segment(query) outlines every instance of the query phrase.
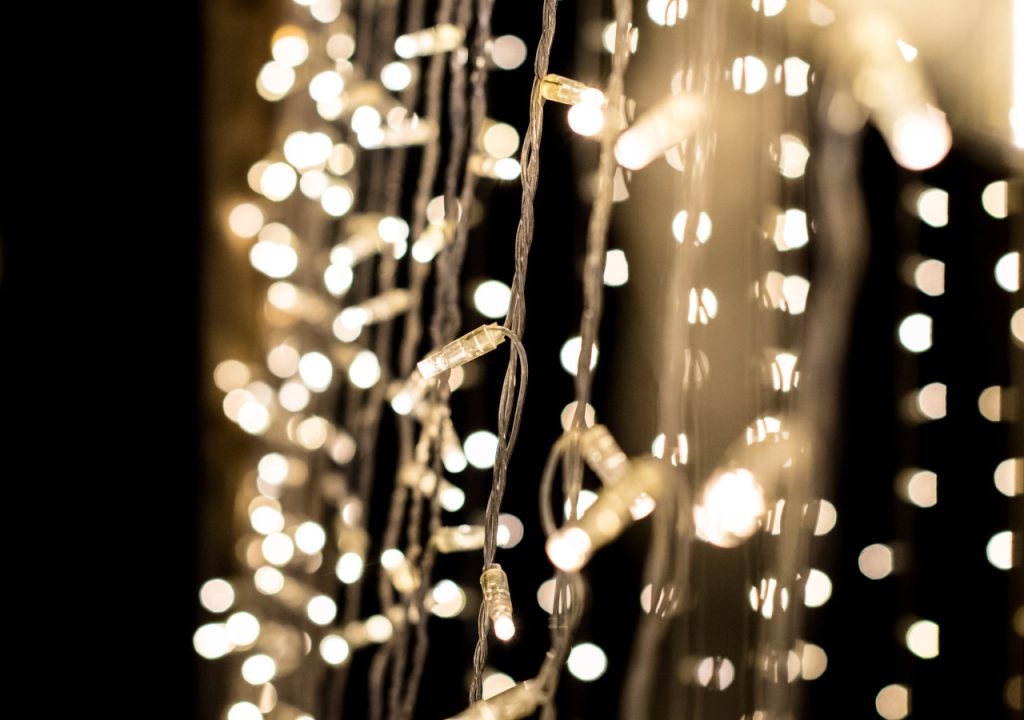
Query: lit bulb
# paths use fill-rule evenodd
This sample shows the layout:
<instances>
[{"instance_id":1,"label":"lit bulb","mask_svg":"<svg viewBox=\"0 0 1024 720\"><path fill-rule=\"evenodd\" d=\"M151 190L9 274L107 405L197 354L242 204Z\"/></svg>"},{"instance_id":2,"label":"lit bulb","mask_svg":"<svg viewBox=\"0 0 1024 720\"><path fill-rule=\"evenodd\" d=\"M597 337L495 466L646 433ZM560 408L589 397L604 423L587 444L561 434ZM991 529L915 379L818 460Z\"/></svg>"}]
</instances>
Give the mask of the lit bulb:
<instances>
[{"instance_id":1,"label":"lit bulb","mask_svg":"<svg viewBox=\"0 0 1024 720\"><path fill-rule=\"evenodd\" d=\"M454 50L461 46L464 34L462 29L452 24L441 24L411 33L399 36L395 41L394 46L395 53L401 58L406 59L425 56L447 52Z\"/></svg>"},{"instance_id":2,"label":"lit bulb","mask_svg":"<svg viewBox=\"0 0 1024 720\"><path fill-rule=\"evenodd\" d=\"M586 514L549 537L546 547L547 553L553 564L565 571L574 571L586 564L593 552L617 538L633 520L633 507L644 495L655 501L659 496L665 481L661 464L653 460L637 459L630 462L630 471L616 484L604 486Z\"/></svg>"},{"instance_id":3,"label":"lit bulb","mask_svg":"<svg viewBox=\"0 0 1024 720\"><path fill-rule=\"evenodd\" d=\"M703 117L704 107L701 99L685 94L668 96L639 117L628 130L622 133L616 142L614 150L616 159L620 165L632 170L642 169L670 148L678 144L695 133Z\"/></svg>"},{"instance_id":4,"label":"lit bulb","mask_svg":"<svg viewBox=\"0 0 1024 720\"><path fill-rule=\"evenodd\" d=\"M576 105L582 104L599 107L605 103L605 96L600 90L588 86L578 81L555 74L548 74L543 78L540 89L541 94L544 99L565 104Z\"/></svg>"},{"instance_id":5,"label":"lit bulb","mask_svg":"<svg viewBox=\"0 0 1024 720\"><path fill-rule=\"evenodd\" d=\"M717 473L708 483L693 511L698 536L711 543L723 547L734 547L756 530L766 510L764 492L750 471L741 468Z\"/></svg>"},{"instance_id":6,"label":"lit bulb","mask_svg":"<svg viewBox=\"0 0 1024 720\"><path fill-rule=\"evenodd\" d=\"M487 613L494 628L496 637L504 642L509 640L515 635L515 626L512 616L512 606L507 577L500 565L492 564L481 576L480 581Z\"/></svg>"},{"instance_id":7,"label":"lit bulb","mask_svg":"<svg viewBox=\"0 0 1024 720\"><path fill-rule=\"evenodd\" d=\"M464 364L493 350L505 340L505 335L495 322L478 328L446 345L442 348L429 354L416 365L423 378L428 379L454 367Z\"/></svg>"}]
</instances>

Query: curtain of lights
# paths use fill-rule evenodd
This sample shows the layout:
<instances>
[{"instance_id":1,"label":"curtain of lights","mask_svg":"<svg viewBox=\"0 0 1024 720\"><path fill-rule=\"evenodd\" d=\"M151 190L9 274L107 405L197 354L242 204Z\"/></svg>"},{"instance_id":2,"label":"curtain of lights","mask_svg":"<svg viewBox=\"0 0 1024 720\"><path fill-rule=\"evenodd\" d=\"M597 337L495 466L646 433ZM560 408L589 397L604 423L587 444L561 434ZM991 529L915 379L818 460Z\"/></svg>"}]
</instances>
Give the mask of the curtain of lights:
<instances>
[{"instance_id":1,"label":"curtain of lights","mask_svg":"<svg viewBox=\"0 0 1024 720\"><path fill-rule=\"evenodd\" d=\"M249 196L225 212L228 241L260 277L256 340L245 355L216 358L211 374L226 416L245 439L233 521L234 571L199 588L206 620L192 638L201 660L221 663L213 717L245 720L575 717L587 685L607 674L617 682L599 716L775 719L804 717L813 684L836 664L818 633L834 589L829 569L848 560L831 535L839 522L856 528L858 574L869 582L933 583L916 533L946 490L938 465L986 482L1003 523L971 561L974 573L1003 571L1008 602L996 608L1008 638L1007 674L993 681L1000 708L1021 711L1021 528L1020 379L1024 327L1019 295L1019 241L1010 235L1017 186L994 173L961 198L942 188L955 133L986 138L988 152L1007 164L1020 128L1017 56L1006 52L1005 87L980 111L928 72L918 54L935 51L947 25L920 23L923 5L829 0L529 2L506 8L497 0L284 0L254 90L273 107L273 143L248 171ZM885 272L905 282L890 298L895 379L866 382L867 393L893 393L891 433L857 433L843 379L859 372L858 299L877 289L878 238L892 236ZM946 620L907 594L885 597L894 615L867 652L934 660ZM1000 290L983 312L987 370L956 366L971 382L935 376L951 367L967 301L944 297L984 273ZM871 511L843 511L852 466L877 443L898 443L874 508L895 506L897 519L876 533ZM862 195L865 138L891 154L900 214L881 229ZM897 720L912 714L913 667L902 661L870 691L877 716ZM943 454L963 430L945 415L952 407L996 425L985 447L961 463ZM958 217L989 229L985 252L952 248L935 235ZM1006 2L1000 42L1015 49L1024 11Z\"/></svg>"}]
</instances>

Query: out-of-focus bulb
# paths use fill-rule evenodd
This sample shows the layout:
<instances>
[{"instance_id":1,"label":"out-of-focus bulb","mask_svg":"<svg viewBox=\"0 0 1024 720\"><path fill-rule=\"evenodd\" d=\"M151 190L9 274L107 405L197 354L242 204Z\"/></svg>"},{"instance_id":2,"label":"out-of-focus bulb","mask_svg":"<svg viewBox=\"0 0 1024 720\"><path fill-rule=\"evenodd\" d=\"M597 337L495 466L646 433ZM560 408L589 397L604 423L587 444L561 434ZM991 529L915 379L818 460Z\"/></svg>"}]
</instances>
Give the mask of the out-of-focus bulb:
<instances>
[{"instance_id":1,"label":"out-of-focus bulb","mask_svg":"<svg viewBox=\"0 0 1024 720\"><path fill-rule=\"evenodd\" d=\"M632 170L640 170L669 149L691 136L698 128L704 113L704 103L698 98L685 93L666 97L638 118L629 129L622 133L616 142L614 150L616 159L622 166Z\"/></svg>"},{"instance_id":2,"label":"out-of-focus bulb","mask_svg":"<svg viewBox=\"0 0 1024 720\"><path fill-rule=\"evenodd\" d=\"M485 539L485 527L478 525L461 525L457 526L439 528L433 536L432 540L438 552L446 554L454 552L473 551L483 548Z\"/></svg>"},{"instance_id":3,"label":"out-of-focus bulb","mask_svg":"<svg viewBox=\"0 0 1024 720\"><path fill-rule=\"evenodd\" d=\"M708 483L701 495L700 502L694 507L694 516L697 534L702 539L721 547L735 547L756 530L766 510L764 492L749 470L738 468L717 473Z\"/></svg>"},{"instance_id":4,"label":"out-of-focus bulb","mask_svg":"<svg viewBox=\"0 0 1024 720\"><path fill-rule=\"evenodd\" d=\"M553 564L565 571L574 571L586 564L593 552L617 538L633 520L632 509L638 499L645 495L655 500L660 496L664 482L663 469L656 460L638 459L630 462L630 472L618 482L604 487L585 515L550 536L546 546L547 553Z\"/></svg>"},{"instance_id":5,"label":"out-of-focus bulb","mask_svg":"<svg viewBox=\"0 0 1024 720\"><path fill-rule=\"evenodd\" d=\"M461 46L464 35L463 30L454 24L440 24L411 33L399 36L395 41L394 48L397 55L404 59L420 57L452 51Z\"/></svg>"}]
</instances>

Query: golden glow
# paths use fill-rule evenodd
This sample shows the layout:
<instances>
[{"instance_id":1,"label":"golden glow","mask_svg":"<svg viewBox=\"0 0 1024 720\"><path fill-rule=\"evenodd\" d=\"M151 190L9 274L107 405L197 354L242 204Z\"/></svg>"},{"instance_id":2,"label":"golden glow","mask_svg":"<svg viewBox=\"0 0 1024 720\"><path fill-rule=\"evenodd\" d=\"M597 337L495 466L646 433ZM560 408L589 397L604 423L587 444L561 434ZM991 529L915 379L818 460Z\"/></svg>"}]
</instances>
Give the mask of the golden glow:
<instances>
[{"instance_id":1,"label":"golden glow","mask_svg":"<svg viewBox=\"0 0 1024 720\"><path fill-rule=\"evenodd\" d=\"M576 376L582 347L582 338L579 336L574 336L566 341L563 345L560 351L560 361L563 368L571 375ZM596 343L592 346L590 358L590 369L592 370L596 367L599 355L599 350Z\"/></svg>"},{"instance_id":2,"label":"golden glow","mask_svg":"<svg viewBox=\"0 0 1024 720\"><path fill-rule=\"evenodd\" d=\"M687 0L647 0L646 7L646 11L649 18L659 26L674 26L677 20L685 18L688 10L688 4Z\"/></svg>"},{"instance_id":3,"label":"golden glow","mask_svg":"<svg viewBox=\"0 0 1024 720\"><path fill-rule=\"evenodd\" d=\"M785 81L785 95L793 97L798 97L806 94L808 90L808 78L810 67L808 63L800 58L795 56L786 58L783 64Z\"/></svg>"},{"instance_id":4,"label":"golden glow","mask_svg":"<svg viewBox=\"0 0 1024 720\"><path fill-rule=\"evenodd\" d=\"M288 135L283 144L283 150L286 160L300 171L324 166L332 153L333 143L327 135L321 132L306 133L298 130Z\"/></svg>"},{"instance_id":5,"label":"golden glow","mask_svg":"<svg viewBox=\"0 0 1024 720\"><path fill-rule=\"evenodd\" d=\"M1019 712L1024 710L1024 676L1020 675L1014 675L1007 679L1003 689L1003 697L1008 707Z\"/></svg>"},{"instance_id":6,"label":"golden glow","mask_svg":"<svg viewBox=\"0 0 1024 720\"><path fill-rule=\"evenodd\" d=\"M753 56L747 56L742 58L736 58L732 66L732 79L734 89L749 94L757 93L764 87L768 79L768 71L766 66L760 58Z\"/></svg>"},{"instance_id":7,"label":"golden glow","mask_svg":"<svg viewBox=\"0 0 1024 720\"><path fill-rule=\"evenodd\" d=\"M791 353L782 352L776 354L772 362L771 367L772 385L775 390L782 392L789 392L798 385L799 379L799 372L796 371L797 360L797 356Z\"/></svg>"},{"instance_id":8,"label":"golden glow","mask_svg":"<svg viewBox=\"0 0 1024 720\"><path fill-rule=\"evenodd\" d=\"M197 654L204 658L212 660L225 656L235 648L225 624L221 623L211 623L200 626L193 635L193 645Z\"/></svg>"},{"instance_id":9,"label":"golden glow","mask_svg":"<svg viewBox=\"0 0 1024 720\"><path fill-rule=\"evenodd\" d=\"M273 36L271 50L274 60L290 67L295 67L303 63L309 55L309 47L302 29L293 25L286 25L278 29Z\"/></svg>"},{"instance_id":10,"label":"golden glow","mask_svg":"<svg viewBox=\"0 0 1024 720\"><path fill-rule=\"evenodd\" d=\"M827 655L821 647L811 643L804 643L802 648L800 665L801 669L801 676L806 680L813 680L819 678L825 671L827 667Z\"/></svg>"},{"instance_id":11,"label":"golden glow","mask_svg":"<svg viewBox=\"0 0 1024 720\"><path fill-rule=\"evenodd\" d=\"M593 544L589 535L582 528L570 527L564 531L557 533L549 538L546 544L546 551L552 563L557 567L565 571L570 572L577 570L585 564L593 548Z\"/></svg>"},{"instance_id":12,"label":"golden glow","mask_svg":"<svg viewBox=\"0 0 1024 720\"><path fill-rule=\"evenodd\" d=\"M275 595L283 589L285 581L284 575L278 569L268 566L262 566L255 571L254 576L254 583L258 591L266 595Z\"/></svg>"},{"instance_id":13,"label":"golden glow","mask_svg":"<svg viewBox=\"0 0 1024 720\"><path fill-rule=\"evenodd\" d=\"M266 431L269 426L271 421L271 417L268 409L258 402L254 400L248 400L241 405L238 410L237 421L242 430L250 434L259 435Z\"/></svg>"},{"instance_id":14,"label":"golden glow","mask_svg":"<svg viewBox=\"0 0 1024 720\"><path fill-rule=\"evenodd\" d=\"M292 558L294 554L294 544L289 536L280 532L269 534L262 542L261 545L261 550L266 561L273 565L278 566L286 565Z\"/></svg>"},{"instance_id":15,"label":"golden glow","mask_svg":"<svg viewBox=\"0 0 1024 720\"><path fill-rule=\"evenodd\" d=\"M569 672L576 678L585 682L590 682L596 680L604 674L607 668L607 656L601 648L592 643L582 643L573 647L569 654L566 663Z\"/></svg>"},{"instance_id":16,"label":"golden glow","mask_svg":"<svg viewBox=\"0 0 1024 720\"><path fill-rule=\"evenodd\" d=\"M1024 308L1020 308L1012 315L1010 324L1011 334L1015 342L1020 346L1024 346Z\"/></svg>"},{"instance_id":17,"label":"golden glow","mask_svg":"<svg viewBox=\"0 0 1024 720\"><path fill-rule=\"evenodd\" d=\"M526 44L518 37L511 35L502 35L494 39L491 48L491 61L500 69L509 70L517 68L525 61L527 54Z\"/></svg>"},{"instance_id":18,"label":"golden glow","mask_svg":"<svg viewBox=\"0 0 1024 720\"><path fill-rule=\"evenodd\" d=\"M994 473L994 483L999 492L1010 498L1024 493L1024 461L1020 458L1009 458L999 463Z\"/></svg>"},{"instance_id":19,"label":"golden glow","mask_svg":"<svg viewBox=\"0 0 1024 720\"><path fill-rule=\"evenodd\" d=\"M265 64L261 69L257 77L256 86L258 94L266 100L273 102L281 99L290 91L295 82L296 76L293 68L281 62L272 61Z\"/></svg>"},{"instance_id":20,"label":"golden glow","mask_svg":"<svg viewBox=\"0 0 1024 720\"><path fill-rule=\"evenodd\" d=\"M520 140L519 135L515 128L505 123L493 123L482 132L481 143L485 152L492 157L498 159L512 156L518 150Z\"/></svg>"},{"instance_id":21,"label":"golden glow","mask_svg":"<svg viewBox=\"0 0 1024 720\"><path fill-rule=\"evenodd\" d=\"M344 90L345 82L341 75L332 70L328 70L319 73L312 78L309 83L309 93L313 100L317 102L327 102L339 97Z\"/></svg>"},{"instance_id":22,"label":"golden glow","mask_svg":"<svg viewBox=\"0 0 1024 720\"><path fill-rule=\"evenodd\" d=\"M351 147L344 143L334 144L330 155L327 160L327 169L332 173L338 176L344 176L353 168L355 160L355 156Z\"/></svg>"},{"instance_id":23,"label":"golden glow","mask_svg":"<svg viewBox=\"0 0 1024 720\"><path fill-rule=\"evenodd\" d=\"M374 615L367 619L365 624L365 628L371 641L380 643L386 641L391 637L393 630L392 624L384 615Z\"/></svg>"},{"instance_id":24,"label":"golden glow","mask_svg":"<svg viewBox=\"0 0 1024 720\"><path fill-rule=\"evenodd\" d=\"M298 266L298 256L295 250L288 244L259 240L250 250L250 261L254 268L271 278L278 279L290 276Z\"/></svg>"},{"instance_id":25,"label":"golden glow","mask_svg":"<svg viewBox=\"0 0 1024 720\"><path fill-rule=\"evenodd\" d=\"M905 478L905 485L901 494L911 503L922 508L928 508L934 506L937 502L937 475L933 472L925 470L917 470Z\"/></svg>"},{"instance_id":26,"label":"golden glow","mask_svg":"<svg viewBox=\"0 0 1024 720\"><path fill-rule=\"evenodd\" d=\"M334 60L347 60L351 58L355 51L355 40L350 34L342 32L331 35L328 39L326 45L326 51L328 56Z\"/></svg>"},{"instance_id":27,"label":"golden glow","mask_svg":"<svg viewBox=\"0 0 1024 720\"><path fill-rule=\"evenodd\" d=\"M271 373L280 378L286 379L294 375L298 370L300 357L298 352L293 346L285 343L276 346L269 351L267 357L267 366Z\"/></svg>"},{"instance_id":28,"label":"golden glow","mask_svg":"<svg viewBox=\"0 0 1024 720\"><path fill-rule=\"evenodd\" d=\"M932 227L945 227L948 223L948 192L937 188L930 188L921 192L918 197L916 203L917 212L921 220Z\"/></svg>"},{"instance_id":29,"label":"golden glow","mask_svg":"<svg viewBox=\"0 0 1024 720\"><path fill-rule=\"evenodd\" d=\"M263 715L258 707L252 703L248 702L239 702L232 705L229 709L227 715L227 720L263 720Z\"/></svg>"},{"instance_id":30,"label":"golden glow","mask_svg":"<svg viewBox=\"0 0 1024 720\"><path fill-rule=\"evenodd\" d=\"M440 490L440 504L445 511L451 512L455 512L461 509L465 502L465 493L461 489L454 485L443 481Z\"/></svg>"},{"instance_id":31,"label":"golden glow","mask_svg":"<svg viewBox=\"0 0 1024 720\"><path fill-rule=\"evenodd\" d=\"M347 660L350 654L350 647L347 641L339 635L335 634L329 634L324 636L319 645L319 652L322 658L328 665L339 666Z\"/></svg>"},{"instance_id":32,"label":"golden glow","mask_svg":"<svg viewBox=\"0 0 1024 720\"><path fill-rule=\"evenodd\" d=\"M341 0L316 0L310 6L310 12L313 18L322 23L328 24L337 19L341 12ZM312 720L314 719L305 717L296 718L296 720Z\"/></svg>"},{"instance_id":33,"label":"golden glow","mask_svg":"<svg viewBox=\"0 0 1024 720\"><path fill-rule=\"evenodd\" d=\"M701 686L717 690L724 690L730 686L735 677L735 668L733 664L728 658L720 657L704 657L698 663L696 669L696 679Z\"/></svg>"},{"instance_id":34,"label":"golden glow","mask_svg":"<svg viewBox=\"0 0 1024 720\"><path fill-rule=\"evenodd\" d=\"M463 31L457 26L450 24L441 24L408 34L399 36L395 41L394 46L395 53L400 57L406 59L431 55L456 50L463 42Z\"/></svg>"},{"instance_id":35,"label":"golden glow","mask_svg":"<svg viewBox=\"0 0 1024 720\"><path fill-rule=\"evenodd\" d=\"M337 610L335 602L330 598L325 595L317 595L310 599L306 606L306 613L309 619L314 623L322 626L327 625L333 621L336 615Z\"/></svg>"},{"instance_id":36,"label":"golden glow","mask_svg":"<svg viewBox=\"0 0 1024 720\"><path fill-rule=\"evenodd\" d=\"M806 214L803 210L792 208L776 215L772 237L777 249L782 252L800 248L808 243L809 237Z\"/></svg>"},{"instance_id":37,"label":"golden glow","mask_svg":"<svg viewBox=\"0 0 1024 720\"><path fill-rule=\"evenodd\" d=\"M717 298L710 288L703 288L698 292L698 288L691 288L689 298L688 320L690 324L700 324L705 325L717 316L718 303Z\"/></svg>"},{"instance_id":38,"label":"golden glow","mask_svg":"<svg viewBox=\"0 0 1024 720\"><path fill-rule=\"evenodd\" d=\"M908 687L898 684L891 684L880 690L875 699L876 710L881 717L887 720L902 720L910 713L910 691Z\"/></svg>"},{"instance_id":39,"label":"golden glow","mask_svg":"<svg viewBox=\"0 0 1024 720\"><path fill-rule=\"evenodd\" d=\"M579 103L571 106L567 114L568 122L571 129L578 134L587 137L597 135L605 126L605 115L602 106L588 103Z\"/></svg>"},{"instance_id":40,"label":"golden glow","mask_svg":"<svg viewBox=\"0 0 1024 720\"><path fill-rule=\"evenodd\" d=\"M789 179L799 178L804 175L810 154L806 146L798 136L790 134L781 135L778 166L780 174Z\"/></svg>"},{"instance_id":41,"label":"golden glow","mask_svg":"<svg viewBox=\"0 0 1024 720\"><path fill-rule=\"evenodd\" d=\"M892 139L890 149L895 160L904 167L911 170L924 170L937 164L945 158L952 144L952 134L944 113L933 107L927 105L923 112L904 115L895 121L892 128Z\"/></svg>"},{"instance_id":42,"label":"golden glow","mask_svg":"<svg viewBox=\"0 0 1024 720\"><path fill-rule=\"evenodd\" d=\"M1020 252L1013 251L1004 255L997 261L994 272L997 283L1001 288L1008 292L1017 292L1020 287Z\"/></svg>"},{"instance_id":43,"label":"golden glow","mask_svg":"<svg viewBox=\"0 0 1024 720\"><path fill-rule=\"evenodd\" d=\"M563 430L568 431L571 425L576 412L577 402L573 401L565 406L562 411L560 416L560 420ZM589 427L593 425L595 421L595 409L588 402L584 410L584 427Z\"/></svg>"},{"instance_id":44,"label":"golden glow","mask_svg":"<svg viewBox=\"0 0 1024 720\"><path fill-rule=\"evenodd\" d=\"M900 342L909 352L919 353L929 350L932 345L932 318L922 313L915 313L904 318L899 325L898 332Z\"/></svg>"},{"instance_id":45,"label":"golden glow","mask_svg":"<svg viewBox=\"0 0 1024 720\"><path fill-rule=\"evenodd\" d=\"M1013 533L1010 531L1003 531L995 534L991 537L986 547L986 555L990 563L995 567L1002 570L1009 570L1013 565L1012 546L1014 542Z\"/></svg>"},{"instance_id":46,"label":"golden glow","mask_svg":"<svg viewBox=\"0 0 1024 720\"><path fill-rule=\"evenodd\" d=\"M498 439L496 435L486 430L479 430L468 435L465 439L463 445L465 455L468 463L479 469L488 469L494 466L498 447Z\"/></svg>"},{"instance_id":47,"label":"golden glow","mask_svg":"<svg viewBox=\"0 0 1024 720\"><path fill-rule=\"evenodd\" d=\"M377 357L371 350L361 350L354 358L348 369L348 375L351 382L358 388L367 389L376 384L381 375L381 369Z\"/></svg>"},{"instance_id":48,"label":"golden glow","mask_svg":"<svg viewBox=\"0 0 1024 720\"><path fill-rule=\"evenodd\" d=\"M811 569L808 575L804 591L804 602L807 607L819 607L825 604L831 596L832 588L831 580L827 574L817 569Z\"/></svg>"},{"instance_id":49,"label":"golden glow","mask_svg":"<svg viewBox=\"0 0 1024 720\"><path fill-rule=\"evenodd\" d=\"M234 234L243 238L255 237L264 224L264 216L262 210L256 205L252 203L241 203L233 208L230 212L228 218L228 226Z\"/></svg>"},{"instance_id":50,"label":"golden glow","mask_svg":"<svg viewBox=\"0 0 1024 720\"><path fill-rule=\"evenodd\" d=\"M515 680L506 674L498 672L492 672L484 676L482 687L482 697L485 701L515 686Z\"/></svg>"},{"instance_id":51,"label":"golden glow","mask_svg":"<svg viewBox=\"0 0 1024 720\"><path fill-rule=\"evenodd\" d=\"M764 492L751 473L747 470L741 468L717 473L708 483L701 494L699 502L693 509L696 533L699 538L721 547L735 547L756 530L766 510Z\"/></svg>"},{"instance_id":52,"label":"golden glow","mask_svg":"<svg viewBox=\"0 0 1024 720\"><path fill-rule=\"evenodd\" d=\"M317 416L312 416L303 420L295 427L294 438L297 443L308 450L315 450L320 448L326 443L329 436L330 429L330 425L324 418Z\"/></svg>"},{"instance_id":53,"label":"golden glow","mask_svg":"<svg viewBox=\"0 0 1024 720\"><path fill-rule=\"evenodd\" d=\"M412 71L408 64L400 61L396 61L387 64L383 67L380 74L381 82L387 89L398 92L405 89L410 83L412 79Z\"/></svg>"},{"instance_id":54,"label":"golden glow","mask_svg":"<svg viewBox=\"0 0 1024 720\"><path fill-rule=\"evenodd\" d=\"M310 352L302 356L298 364L299 375L305 385L314 392L323 392L329 387L333 376L333 367L331 362L324 354L317 352Z\"/></svg>"},{"instance_id":55,"label":"golden glow","mask_svg":"<svg viewBox=\"0 0 1024 720\"><path fill-rule=\"evenodd\" d=\"M873 580L877 580L887 577L892 573L894 566L894 552L890 546L883 544L872 544L863 549L858 558L858 567L864 576Z\"/></svg>"},{"instance_id":56,"label":"golden glow","mask_svg":"<svg viewBox=\"0 0 1024 720\"><path fill-rule=\"evenodd\" d=\"M1008 215L1008 183L1004 180L989 183L982 192L982 204L987 213L994 218L999 219L1005 219Z\"/></svg>"},{"instance_id":57,"label":"golden glow","mask_svg":"<svg viewBox=\"0 0 1024 720\"><path fill-rule=\"evenodd\" d=\"M435 604L429 611L436 616L444 618L452 618L458 616L466 606L466 595L462 588L450 579L445 579L438 582L431 590L431 597Z\"/></svg>"},{"instance_id":58,"label":"golden glow","mask_svg":"<svg viewBox=\"0 0 1024 720\"><path fill-rule=\"evenodd\" d=\"M326 188L320 198L320 203L325 212L334 217L339 217L345 215L351 208L354 201L354 194L348 185L336 184Z\"/></svg>"},{"instance_id":59,"label":"golden glow","mask_svg":"<svg viewBox=\"0 0 1024 720\"><path fill-rule=\"evenodd\" d=\"M340 96L323 102L316 103L316 109L319 116L323 119L329 121L337 120L341 116L345 109L345 104Z\"/></svg>"},{"instance_id":60,"label":"golden glow","mask_svg":"<svg viewBox=\"0 0 1024 720\"><path fill-rule=\"evenodd\" d=\"M209 612L218 613L226 612L233 605L235 598L234 588L229 581L219 578L214 578L204 583L200 589L199 596L201 605Z\"/></svg>"},{"instance_id":61,"label":"golden glow","mask_svg":"<svg viewBox=\"0 0 1024 720\"><path fill-rule=\"evenodd\" d=\"M285 521L279 503L275 500L261 496L256 498L250 505L249 518L250 524L256 532L262 535L269 535L283 531Z\"/></svg>"},{"instance_id":62,"label":"golden glow","mask_svg":"<svg viewBox=\"0 0 1024 720\"><path fill-rule=\"evenodd\" d=\"M268 453L263 456L258 463L257 468L260 477L266 482L272 485L281 485L287 479L289 470L289 464L287 458L278 453Z\"/></svg>"},{"instance_id":63,"label":"golden glow","mask_svg":"<svg viewBox=\"0 0 1024 720\"><path fill-rule=\"evenodd\" d=\"M946 415L946 385L936 382L925 386L917 393L917 407L924 417L933 420L944 418Z\"/></svg>"},{"instance_id":64,"label":"golden glow","mask_svg":"<svg viewBox=\"0 0 1024 720\"><path fill-rule=\"evenodd\" d=\"M322 550L326 541L326 534L323 528L318 523L311 521L305 521L296 528L294 535L294 540L296 545L300 551L308 555L314 555Z\"/></svg>"},{"instance_id":65,"label":"golden glow","mask_svg":"<svg viewBox=\"0 0 1024 720\"><path fill-rule=\"evenodd\" d=\"M933 659L939 655L939 627L936 623L926 620L917 620L907 629L904 640L908 649L917 656L923 659Z\"/></svg>"},{"instance_id":66,"label":"golden glow","mask_svg":"<svg viewBox=\"0 0 1024 720\"><path fill-rule=\"evenodd\" d=\"M355 583L362 577L364 565L363 558L358 553L352 552L346 552L341 555L338 560L336 566L335 571L338 578L342 583L349 584Z\"/></svg>"},{"instance_id":67,"label":"golden glow","mask_svg":"<svg viewBox=\"0 0 1024 720\"><path fill-rule=\"evenodd\" d=\"M265 654L257 654L249 657L242 663L241 672L243 679L251 685L261 685L268 682L273 679L276 674L277 670L276 664L272 658Z\"/></svg>"},{"instance_id":68,"label":"golden glow","mask_svg":"<svg viewBox=\"0 0 1024 720\"><path fill-rule=\"evenodd\" d=\"M253 645L260 635L260 624L256 617L247 612L236 612L227 619L225 626L229 640L237 647L244 648Z\"/></svg>"},{"instance_id":69,"label":"golden glow","mask_svg":"<svg viewBox=\"0 0 1024 720\"><path fill-rule=\"evenodd\" d=\"M259 182L259 190L264 196L273 201L282 201L291 195L297 185L297 176L293 168L284 163L279 162L268 165L261 175Z\"/></svg>"},{"instance_id":70,"label":"golden glow","mask_svg":"<svg viewBox=\"0 0 1024 720\"><path fill-rule=\"evenodd\" d=\"M486 280L478 285L473 295L474 307L484 316L490 318L501 318L507 314L511 296L511 290L507 284L497 280Z\"/></svg>"},{"instance_id":71,"label":"golden glow","mask_svg":"<svg viewBox=\"0 0 1024 720\"><path fill-rule=\"evenodd\" d=\"M694 234L694 238L697 245L702 245L709 240L712 232L712 223L710 218L705 212L700 212ZM673 235L678 243L682 243L686 238L686 228L688 220L688 215L686 210L681 210L674 217L672 223L672 229Z\"/></svg>"},{"instance_id":72,"label":"golden glow","mask_svg":"<svg viewBox=\"0 0 1024 720\"><path fill-rule=\"evenodd\" d=\"M226 393L239 389L248 384L251 378L249 368L243 363L237 360L229 359L221 362L216 366L213 376L215 385L222 391Z\"/></svg>"},{"instance_id":73,"label":"golden glow","mask_svg":"<svg viewBox=\"0 0 1024 720\"><path fill-rule=\"evenodd\" d=\"M917 57L918 53L917 48L904 41L901 39L897 39L896 43L899 50L904 59L908 62L912 62Z\"/></svg>"},{"instance_id":74,"label":"golden glow","mask_svg":"<svg viewBox=\"0 0 1024 720\"><path fill-rule=\"evenodd\" d=\"M625 284L629 278L629 266L624 251L617 249L613 249L606 252L605 265L603 275L603 281L606 286L613 287L619 287Z\"/></svg>"},{"instance_id":75,"label":"golden glow","mask_svg":"<svg viewBox=\"0 0 1024 720\"><path fill-rule=\"evenodd\" d=\"M814 24L822 27L827 26L835 21L835 13L827 6L818 0L810 0L809 7L809 19Z\"/></svg>"},{"instance_id":76,"label":"golden glow","mask_svg":"<svg viewBox=\"0 0 1024 720\"><path fill-rule=\"evenodd\" d=\"M329 293L336 297L340 297L350 289L354 279L354 273L350 266L346 264L332 264L324 271L324 280L325 286Z\"/></svg>"}]
</instances>

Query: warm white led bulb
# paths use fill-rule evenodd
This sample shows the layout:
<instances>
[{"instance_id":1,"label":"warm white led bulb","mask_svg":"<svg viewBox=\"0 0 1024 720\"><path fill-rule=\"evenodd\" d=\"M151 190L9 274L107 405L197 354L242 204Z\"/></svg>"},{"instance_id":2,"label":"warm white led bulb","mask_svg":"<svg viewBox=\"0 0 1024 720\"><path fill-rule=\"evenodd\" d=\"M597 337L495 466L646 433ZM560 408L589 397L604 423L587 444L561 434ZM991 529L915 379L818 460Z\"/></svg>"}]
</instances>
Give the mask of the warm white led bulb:
<instances>
[{"instance_id":1,"label":"warm white led bulb","mask_svg":"<svg viewBox=\"0 0 1024 720\"><path fill-rule=\"evenodd\" d=\"M399 57L406 59L425 56L447 52L457 49L462 43L464 34L462 29L452 24L440 24L411 33L399 36L394 43L395 52Z\"/></svg>"},{"instance_id":2,"label":"warm white led bulb","mask_svg":"<svg viewBox=\"0 0 1024 720\"><path fill-rule=\"evenodd\" d=\"M446 345L442 348L429 354L417 364L418 370L425 379L431 378L445 371L457 366L462 365L493 350L505 340L505 335L496 322L480 327Z\"/></svg>"},{"instance_id":3,"label":"warm white led bulb","mask_svg":"<svg viewBox=\"0 0 1024 720\"><path fill-rule=\"evenodd\" d=\"M494 628L496 637L503 641L507 641L515 635L515 625L512 616L512 606L507 577L500 565L492 564L481 576L480 581L487 613Z\"/></svg>"},{"instance_id":4,"label":"warm white led bulb","mask_svg":"<svg viewBox=\"0 0 1024 720\"><path fill-rule=\"evenodd\" d=\"M632 170L640 170L666 151L694 134L703 118L704 104L699 98L686 94L679 94L666 97L638 118L631 127L622 133L616 142L614 150L616 160L622 166Z\"/></svg>"}]
</instances>

